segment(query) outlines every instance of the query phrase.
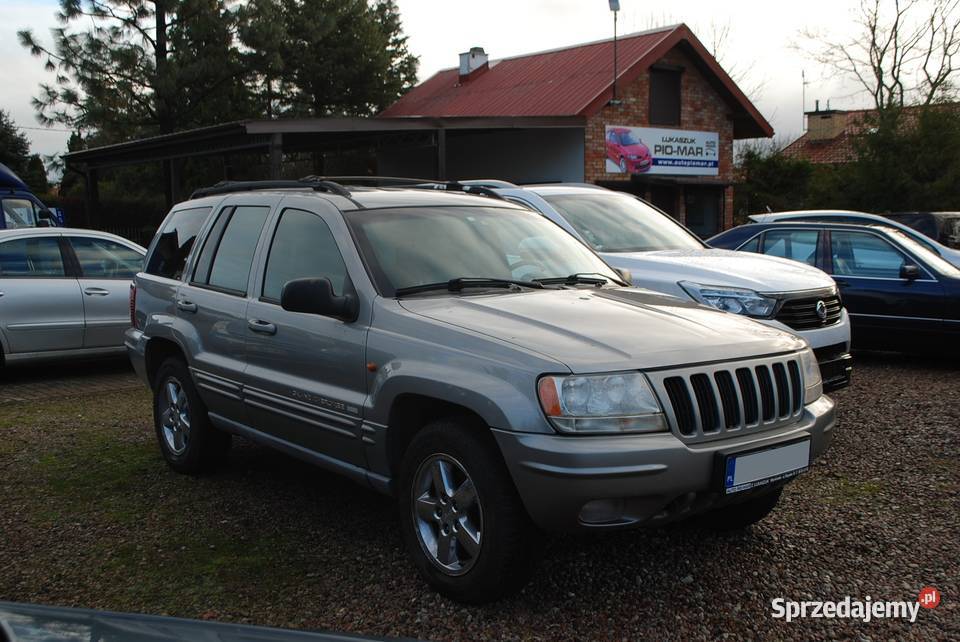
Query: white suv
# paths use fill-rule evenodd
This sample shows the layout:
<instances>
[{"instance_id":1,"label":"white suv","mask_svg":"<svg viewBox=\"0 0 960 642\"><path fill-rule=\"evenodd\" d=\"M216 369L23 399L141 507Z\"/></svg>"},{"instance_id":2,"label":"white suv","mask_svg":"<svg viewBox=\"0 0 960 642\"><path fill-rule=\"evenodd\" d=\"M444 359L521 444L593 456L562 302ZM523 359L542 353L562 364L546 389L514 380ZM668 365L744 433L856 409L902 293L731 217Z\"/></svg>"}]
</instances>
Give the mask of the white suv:
<instances>
[{"instance_id":1,"label":"white suv","mask_svg":"<svg viewBox=\"0 0 960 642\"><path fill-rule=\"evenodd\" d=\"M836 285L830 276L818 269L796 261L711 248L671 217L637 197L595 186L580 184L558 184L521 187L501 181L463 181L465 185L482 186L492 189L505 198L536 210L591 247L612 267L629 271L634 285L694 300L706 305L750 317L764 324L792 332L807 340L817 354L826 390L835 390L849 384L852 360L850 354L850 324Z\"/></svg>"}]
</instances>

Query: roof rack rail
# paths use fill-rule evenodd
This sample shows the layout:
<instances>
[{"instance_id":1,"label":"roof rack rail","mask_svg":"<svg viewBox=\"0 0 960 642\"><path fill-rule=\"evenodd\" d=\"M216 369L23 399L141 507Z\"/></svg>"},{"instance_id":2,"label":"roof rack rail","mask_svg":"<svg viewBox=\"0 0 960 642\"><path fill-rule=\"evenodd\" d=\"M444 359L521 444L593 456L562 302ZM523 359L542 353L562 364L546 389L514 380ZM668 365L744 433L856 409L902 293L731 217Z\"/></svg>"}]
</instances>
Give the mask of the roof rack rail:
<instances>
[{"instance_id":1,"label":"roof rack rail","mask_svg":"<svg viewBox=\"0 0 960 642\"><path fill-rule=\"evenodd\" d=\"M363 175L365 176L309 176L303 179L332 181L345 186L384 187L402 187L412 185L416 185L435 182L430 179Z\"/></svg>"},{"instance_id":2,"label":"roof rack rail","mask_svg":"<svg viewBox=\"0 0 960 642\"><path fill-rule=\"evenodd\" d=\"M422 183L407 185L410 189L420 189L457 192L490 197L499 200L506 200L503 196L488 187L476 185L471 185L465 184L455 181L431 181Z\"/></svg>"},{"instance_id":3,"label":"roof rack rail","mask_svg":"<svg viewBox=\"0 0 960 642\"><path fill-rule=\"evenodd\" d=\"M334 181L338 184L377 187L402 187L412 189L420 189L446 191L452 191L491 197L500 200L505 200L501 195L493 190L490 185L473 184L472 182L446 181L429 179L371 176L311 176L306 179Z\"/></svg>"},{"instance_id":4,"label":"roof rack rail","mask_svg":"<svg viewBox=\"0 0 960 642\"><path fill-rule=\"evenodd\" d=\"M258 190L281 189L290 189L299 188L330 193L350 198L352 193L341 184L331 181L307 177L299 180L266 180L244 181L222 181L212 186L197 189L191 194L190 199L194 199L212 195Z\"/></svg>"}]
</instances>

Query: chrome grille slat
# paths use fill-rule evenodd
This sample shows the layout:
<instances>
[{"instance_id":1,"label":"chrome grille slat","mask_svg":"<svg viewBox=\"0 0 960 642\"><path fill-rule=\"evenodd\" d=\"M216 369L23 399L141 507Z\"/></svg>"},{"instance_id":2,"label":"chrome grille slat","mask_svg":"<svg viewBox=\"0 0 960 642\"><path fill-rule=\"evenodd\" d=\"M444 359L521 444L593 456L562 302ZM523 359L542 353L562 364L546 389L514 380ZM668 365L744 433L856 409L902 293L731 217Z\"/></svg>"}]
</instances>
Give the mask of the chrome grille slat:
<instances>
[{"instance_id":1,"label":"chrome grille slat","mask_svg":"<svg viewBox=\"0 0 960 642\"><path fill-rule=\"evenodd\" d=\"M797 421L803 410L803 387L802 376L797 355L789 355L647 373L665 410L671 429L677 437L686 442L696 442L722 438L729 433L754 432L775 428Z\"/></svg>"}]
</instances>

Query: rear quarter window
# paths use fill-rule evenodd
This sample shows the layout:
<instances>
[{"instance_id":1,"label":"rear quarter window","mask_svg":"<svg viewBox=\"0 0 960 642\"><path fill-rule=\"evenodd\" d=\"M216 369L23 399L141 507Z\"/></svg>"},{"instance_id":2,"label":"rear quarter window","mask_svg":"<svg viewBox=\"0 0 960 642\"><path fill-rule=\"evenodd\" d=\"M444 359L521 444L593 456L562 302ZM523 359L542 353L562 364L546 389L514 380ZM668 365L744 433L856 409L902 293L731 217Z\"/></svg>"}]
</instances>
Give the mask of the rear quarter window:
<instances>
[{"instance_id":1,"label":"rear quarter window","mask_svg":"<svg viewBox=\"0 0 960 642\"><path fill-rule=\"evenodd\" d=\"M199 207L180 210L173 212L155 238L149 251L145 272L157 276L174 279L181 279L187 258L192 248L198 233L212 209L211 207Z\"/></svg>"}]
</instances>

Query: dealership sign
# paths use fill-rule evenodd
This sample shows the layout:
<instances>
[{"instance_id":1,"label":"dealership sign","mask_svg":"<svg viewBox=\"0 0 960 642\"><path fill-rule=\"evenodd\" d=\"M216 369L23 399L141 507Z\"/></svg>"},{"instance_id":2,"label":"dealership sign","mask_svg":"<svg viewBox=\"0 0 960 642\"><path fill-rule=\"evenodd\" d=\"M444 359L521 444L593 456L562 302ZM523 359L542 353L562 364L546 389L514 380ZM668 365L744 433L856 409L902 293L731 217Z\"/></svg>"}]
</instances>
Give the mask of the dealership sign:
<instances>
[{"instance_id":1,"label":"dealership sign","mask_svg":"<svg viewBox=\"0 0 960 642\"><path fill-rule=\"evenodd\" d=\"M719 139L717 132L709 132L607 125L605 138L606 152L606 168L608 173L618 173L664 175L718 175Z\"/></svg>"}]
</instances>

